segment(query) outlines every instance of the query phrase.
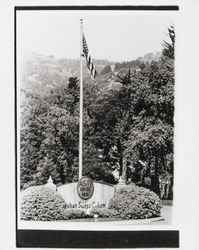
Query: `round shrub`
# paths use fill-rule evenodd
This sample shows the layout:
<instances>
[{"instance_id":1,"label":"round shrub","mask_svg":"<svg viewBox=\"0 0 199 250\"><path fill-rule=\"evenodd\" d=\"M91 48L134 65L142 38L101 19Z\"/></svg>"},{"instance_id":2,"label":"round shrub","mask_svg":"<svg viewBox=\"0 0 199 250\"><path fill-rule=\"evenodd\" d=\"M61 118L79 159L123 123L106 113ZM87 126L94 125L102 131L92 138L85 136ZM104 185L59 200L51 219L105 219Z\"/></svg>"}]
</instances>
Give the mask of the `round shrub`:
<instances>
[{"instance_id":1,"label":"round shrub","mask_svg":"<svg viewBox=\"0 0 199 250\"><path fill-rule=\"evenodd\" d=\"M161 202L158 196L153 192L145 188L136 186L137 185L130 185L125 187L118 190L114 195L111 200L109 204L109 208L115 210L119 213L119 217L123 219L142 219L155 217L160 216L161 209L162 207Z\"/></svg>"},{"instance_id":2,"label":"round shrub","mask_svg":"<svg viewBox=\"0 0 199 250\"><path fill-rule=\"evenodd\" d=\"M118 218L119 216L118 217L119 213L114 209L102 208L95 208L97 209L92 209L90 213L90 214L93 218L94 214L96 214L101 218Z\"/></svg>"},{"instance_id":3,"label":"round shrub","mask_svg":"<svg viewBox=\"0 0 199 250\"><path fill-rule=\"evenodd\" d=\"M30 187L26 189L27 190L21 192L21 219L24 220L40 221L44 221L63 220L65 217L65 202L63 198L57 192L52 190L52 189L42 186L37 186L35 187Z\"/></svg>"}]
</instances>

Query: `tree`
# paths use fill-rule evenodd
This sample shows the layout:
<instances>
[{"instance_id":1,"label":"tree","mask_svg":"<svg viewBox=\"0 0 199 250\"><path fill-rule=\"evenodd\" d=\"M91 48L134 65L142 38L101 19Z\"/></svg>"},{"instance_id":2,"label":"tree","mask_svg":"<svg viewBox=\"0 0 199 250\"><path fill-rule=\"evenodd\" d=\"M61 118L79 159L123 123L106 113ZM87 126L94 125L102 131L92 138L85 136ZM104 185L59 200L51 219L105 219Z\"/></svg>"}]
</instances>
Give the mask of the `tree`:
<instances>
[{"instance_id":1,"label":"tree","mask_svg":"<svg viewBox=\"0 0 199 250\"><path fill-rule=\"evenodd\" d=\"M108 74L100 77L100 85L91 83L91 80L84 79L83 144L83 173L89 176L94 180L115 183L112 172L119 165L120 173L125 181L132 180L138 184L153 189L157 194L159 190L159 177L168 173L173 177L173 158L174 94L174 54L175 34L172 26L169 30L170 43L164 42L162 54L159 60L141 64L139 71L130 71L132 65L138 67L139 61L125 62L117 67L125 67L126 73L119 73L117 79L117 88L111 88L109 84L112 79L113 73ZM79 118L79 83L77 77L71 77L65 82L53 88L44 96L27 93L27 103L23 106L21 132L21 187L24 188L30 185L44 184L51 174L54 183L58 185L77 180L78 164Z\"/></svg>"},{"instance_id":2,"label":"tree","mask_svg":"<svg viewBox=\"0 0 199 250\"><path fill-rule=\"evenodd\" d=\"M122 86L119 90L115 90L111 89L105 92L95 91L94 96L95 94L94 102L90 103L86 102L85 108L88 110L89 118L89 124L88 128L85 124L85 135L84 139L89 137L91 142L95 147L99 149L101 153L103 161L110 166L110 170L114 170L116 163L119 163L120 167L120 175L125 161L123 153L125 149L124 146L124 142L128 136L128 132L130 124L130 113L131 107L130 96L134 89L130 85L131 72L124 76L124 77L124 79L120 78ZM93 97L93 92L86 91L86 101Z\"/></svg>"},{"instance_id":3,"label":"tree","mask_svg":"<svg viewBox=\"0 0 199 250\"><path fill-rule=\"evenodd\" d=\"M106 135L106 138L102 135L104 128L99 130L99 128L103 122L100 118L100 115L103 110L101 110L101 106L100 97L101 96L103 101L103 94L99 92L99 89L97 85L89 86L85 84L84 93L84 131L83 136L84 134L83 141L84 145L83 152L83 172L94 180L107 182L112 184L115 183L115 180L111 170L112 170L111 164L108 159L112 159L108 156L108 152L106 155L101 151L107 150L107 152L110 150L108 141L110 141ZM97 112L99 116L97 118ZM103 159L105 155L106 159ZM104 144L104 146L101 145Z\"/></svg>"},{"instance_id":4,"label":"tree","mask_svg":"<svg viewBox=\"0 0 199 250\"><path fill-rule=\"evenodd\" d=\"M125 180L134 178L136 172L136 178L141 185L146 185L146 180L149 188L153 189L157 193L159 193L159 177L167 172L173 176L173 129L174 123L173 119L174 115L174 60L163 53L158 61L153 61L144 65L139 72L132 74L130 70L126 74L118 75L118 80L121 84L119 89L111 89L104 91L96 91L92 105L88 103L86 108L89 109L89 126L85 132L89 135L93 145L101 151L102 159L113 170L115 165L119 162L120 168L120 176L123 169L123 177ZM174 49L174 45L170 46Z\"/></svg>"},{"instance_id":5,"label":"tree","mask_svg":"<svg viewBox=\"0 0 199 250\"><path fill-rule=\"evenodd\" d=\"M125 144L126 147L125 154L130 163L128 164L135 166L138 170L140 174L140 185L147 185L144 182L145 177L150 177L150 182L149 187L159 194L159 177L164 174L173 175L173 129L174 123L173 119L174 115L174 61L171 55L174 54L174 38L168 49L171 53L167 53L164 47L162 57L156 62L151 62L150 65L145 66L136 76L136 80L140 85L136 92L137 97L134 100L133 106L134 108L134 124L131 129L129 138ZM139 162L145 163L141 167ZM129 177L133 174L129 171ZM134 167L134 173L136 172Z\"/></svg>"},{"instance_id":6,"label":"tree","mask_svg":"<svg viewBox=\"0 0 199 250\"><path fill-rule=\"evenodd\" d=\"M172 25L169 29L168 27L168 32L170 40L170 42L164 41L163 45L163 49L162 54L170 59L174 59L175 55L175 33L174 28Z\"/></svg>"},{"instance_id":7,"label":"tree","mask_svg":"<svg viewBox=\"0 0 199 250\"><path fill-rule=\"evenodd\" d=\"M135 164L139 161L145 162L146 169L145 170L146 172L142 174L150 177L152 182L151 185L151 189L157 193L159 192L159 185L158 181L159 175L163 173L167 166L166 156L173 152L173 130L169 125L165 125L160 123L156 125L150 125L146 127L144 131L134 130L131 131L130 139L126 143L126 154L130 160L131 164Z\"/></svg>"},{"instance_id":8,"label":"tree","mask_svg":"<svg viewBox=\"0 0 199 250\"><path fill-rule=\"evenodd\" d=\"M61 184L72 181L76 178L77 174L78 146L79 134L78 135L79 119L79 112L78 105L79 99L78 82L77 78L69 78L69 85L61 85L60 87L54 88L47 96L37 96L31 97L28 95L26 99L28 101L22 110L21 137L21 188L25 188L31 185L40 184L45 184L50 174L55 184Z\"/></svg>"},{"instance_id":9,"label":"tree","mask_svg":"<svg viewBox=\"0 0 199 250\"><path fill-rule=\"evenodd\" d=\"M83 165L83 175L89 176L92 180L94 180L107 183L116 184L116 182L111 170L111 169L108 163L103 161L101 153L99 149L95 148L96 147L92 144L89 145L84 143Z\"/></svg>"},{"instance_id":10,"label":"tree","mask_svg":"<svg viewBox=\"0 0 199 250\"><path fill-rule=\"evenodd\" d=\"M100 73L102 75L112 72L111 67L110 65L106 65L102 70Z\"/></svg>"},{"instance_id":11,"label":"tree","mask_svg":"<svg viewBox=\"0 0 199 250\"><path fill-rule=\"evenodd\" d=\"M38 96L32 97L27 94L26 100L30 100L23 107L21 114L21 119L20 142L20 176L21 180L20 184L21 188L25 188L32 185L36 185L34 176L36 172L37 166L39 163L39 156L40 148L42 141L43 137L42 132L44 128L40 117L42 113L47 111L47 107L45 101L42 103L39 101Z\"/></svg>"}]
</instances>

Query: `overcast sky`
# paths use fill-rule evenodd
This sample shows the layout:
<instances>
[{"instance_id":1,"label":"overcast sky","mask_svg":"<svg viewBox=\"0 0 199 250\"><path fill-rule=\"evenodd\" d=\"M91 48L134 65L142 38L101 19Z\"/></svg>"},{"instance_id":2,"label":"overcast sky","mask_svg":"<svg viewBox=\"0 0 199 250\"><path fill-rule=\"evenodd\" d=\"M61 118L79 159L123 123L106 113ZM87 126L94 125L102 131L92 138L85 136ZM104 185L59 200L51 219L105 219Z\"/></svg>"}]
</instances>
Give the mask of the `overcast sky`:
<instances>
[{"instance_id":1,"label":"overcast sky","mask_svg":"<svg viewBox=\"0 0 199 250\"><path fill-rule=\"evenodd\" d=\"M33 53L38 53L46 55L53 55L57 57L72 58L79 58L80 50L80 28L79 19L83 17L84 23L84 31L90 53L94 59L107 59L113 61L118 61L131 60L151 52L161 51L163 39L168 39L167 34L167 28L174 23L172 13L166 12L157 12L127 11L123 12L113 11L70 11L17 11L17 56L23 57L25 55Z\"/></svg>"}]
</instances>

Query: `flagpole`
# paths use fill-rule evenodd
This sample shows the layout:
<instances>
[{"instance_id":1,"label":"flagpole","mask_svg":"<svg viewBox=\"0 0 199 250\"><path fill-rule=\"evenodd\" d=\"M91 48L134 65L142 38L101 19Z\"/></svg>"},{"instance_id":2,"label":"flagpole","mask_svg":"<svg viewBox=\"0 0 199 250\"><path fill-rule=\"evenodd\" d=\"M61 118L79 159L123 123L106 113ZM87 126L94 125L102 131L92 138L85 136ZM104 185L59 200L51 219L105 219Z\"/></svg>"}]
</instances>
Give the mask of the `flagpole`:
<instances>
[{"instance_id":1,"label":"flagpole","mask_svg":"<svg viewBox=\"0 0 199 250\"><path fill-rule=\"evenodd\" d=\"M82 158L83 150L83 67L82 59L83 51L83 44L82 40L83 36L83 19L80 19L80 92L79 115L80 120L79 121L79 180L82 176L82 162L83 156Z\"/></svg>"}]
</instances>

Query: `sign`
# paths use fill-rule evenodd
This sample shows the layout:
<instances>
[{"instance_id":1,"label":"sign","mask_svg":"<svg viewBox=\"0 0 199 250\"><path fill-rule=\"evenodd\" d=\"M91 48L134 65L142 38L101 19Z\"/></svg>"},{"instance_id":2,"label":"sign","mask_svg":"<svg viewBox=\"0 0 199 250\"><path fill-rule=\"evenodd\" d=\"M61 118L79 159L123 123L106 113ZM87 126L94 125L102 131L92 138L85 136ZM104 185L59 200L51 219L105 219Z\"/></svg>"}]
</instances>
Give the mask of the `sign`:
<instances>
[{"instance_id":1,"label":"sign","mask_svg":"<svg viewBox=\"0 0 199 250\"><path fill-rule=\"evenodd\" d=\"M89 210L91 209L106 208L106 203L99 204L101 203L97 202L94 202L94 201L86 203L85 203L81 201L77 202L79 203L73 203L73 204L69 202L70 203L66 203L66 208L69 209L82 209L86 210L89 209Z\"/></svg>"},{"instance_id":2,"label":"sign","mask_svg":"<svg viewBox=\"0 0 199 250\"><path fill-rule=\"evenodd\" d=\"M93 182L89 177L83 176L85 177L82 177L79 181L77 185L77 189L79 197L84 200L87 200L91 198L94 192L94 187Z\"/></svg>"},{"instance_id":3,"label":"sign","mask_svg":"<svg viewBox=\"0 0 199 250\"><path fill-rule=\"evenodd\" d=\"M86 200L84 196L88 197L88 190L85 192L87 193L82 196L80 196L83 191L80 191L80 188L82 185L82 181L70 183L65 184L57 187L57 190L60 195L64 198L66 205L66 209L81 209L87 212L88 212L93 209L102 208L106 208L114 194L115 190L114 186L96 182L97 181L92 181L90 178L86 177L87 181L89 178L89 182L87 182L88 186L89 186L89 190L93 189L92 195ZM83 180L85 180L85 177L83 177ZM82 186L84 187L87 185Z\"/></svg>"}]
</instances>

